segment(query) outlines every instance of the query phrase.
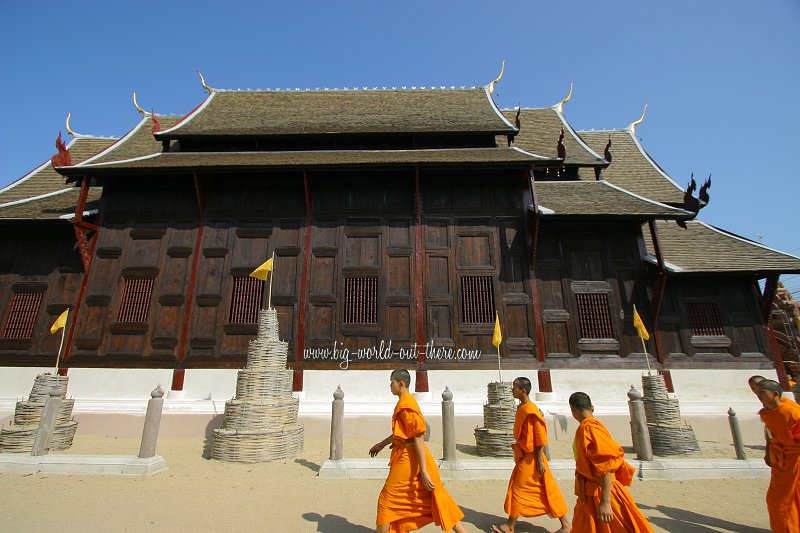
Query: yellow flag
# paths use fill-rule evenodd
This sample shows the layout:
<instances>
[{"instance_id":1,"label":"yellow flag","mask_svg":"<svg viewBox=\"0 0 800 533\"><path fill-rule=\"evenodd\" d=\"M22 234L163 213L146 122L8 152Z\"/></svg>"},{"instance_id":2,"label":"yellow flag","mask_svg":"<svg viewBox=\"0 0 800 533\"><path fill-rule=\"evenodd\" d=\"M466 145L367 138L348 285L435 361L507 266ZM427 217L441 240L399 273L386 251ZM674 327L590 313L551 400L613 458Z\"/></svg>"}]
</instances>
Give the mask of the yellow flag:
<instances>
[{"instance_id":1,"label":"yellow flag","mask_svg":"<svg viewBox=\"0 0 800 533\"><path fill-rule=\"evenodd\" d=\"M261 280L266 281L269 272L271 272L273 268L273 261L274 257L271 258L258 267L252 272L248 275Z\"/></svg>"},{"instance_id":2,"label":"yellow flag","mask_svg":"<svg viewBox=\"0 0 800 533\"><path fill-rule=\"evenodd\" d=\"M634 306L633 325L638 331L640 337L645 340L649 340L649 334L642 321L636 309L635 304Z\"/></svg>"},{"instance_id":3,"label":"yellow flag","mask_svg":"<svg viewBox=\"0 0 800 533\"><path fill-rule=\"evenodd\" d=\"M54 334L66 326L68 315L69 309L66 309L59 315L52 325L50 329L51 334Z\"/></svg>"},{"instance_id":4,"label":"yellow flag","mask_svg":"<svg viewBox=\"0 0 800 533\"><path fill-rule=\"evenodd\" d=\"M492 340L492 345L499 349L499 347L502 342L502 336L499 319L499 314L496 313L496 318L493 335Z\"/></svg>"}]
</instances>

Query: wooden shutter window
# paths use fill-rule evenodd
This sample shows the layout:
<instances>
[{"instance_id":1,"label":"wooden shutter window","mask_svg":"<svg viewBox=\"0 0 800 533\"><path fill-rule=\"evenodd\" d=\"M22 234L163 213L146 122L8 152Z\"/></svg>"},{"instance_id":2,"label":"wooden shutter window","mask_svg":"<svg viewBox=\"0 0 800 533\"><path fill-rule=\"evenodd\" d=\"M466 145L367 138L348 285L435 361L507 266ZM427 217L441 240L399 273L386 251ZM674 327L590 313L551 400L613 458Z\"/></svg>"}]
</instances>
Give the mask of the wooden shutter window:
<instances>
[{"instance_id":1,"label":"wooden shutter window","mask_svg":"<svg viewBox=\"0 0 800 533\"><path fill-rule=\"evenodd\" d=\"M31 338L33 333L37 313L41 303L43 292L19 292L13 294L9 312L1 334L0 338Z\"/></svg>"},{"instance_id":2,"label":"wooden shutter window","mask_svg":"<svg viewBox=\"0 0 800 533\"><path fill-rule=\"evenodd\" d=\"M477 323L495 323L495 309L492 276L463 276L461 280L462 312L464 319L464 323L476 324Z\"/></svg>"},{"instance_id":3,"label":"wooden shutter window","mask_svg":"<svg viewBox=\"0 0 800 533\"><path fill-rule=\"evenodd\" d=\"M146 322L148 314L150 300L154 283L154 278L126 278L125 282L123 295L117 319L118 322Z\"/></svg>"},{"instance_id":4,"label":"wooden shutter window","mask_svg":"<svg viewBox=\"0 0 800 533\"><path fill-rule=\"evenodd\" d=\"M351 324L373 324L377 323L377 292L378 278L374 277L354 277L350 278L345 278L345 302L344 323Z\"/></svg>"},{"instance_id":5,"label":"wooden shutter window","mask_svg":"<svg viewBox=\"0 0 800 533\"><path fill-rule=\"evenodd\" d=\"M715 303L708 303L690 302L687 304L693 336L723 336L724 332L718 308Z\"/></svg>"},{"instance_id":6,"label":"wooden shutter window","mask_svg":"<svg viewBox=\"0 0 800 533\"><path fill-rule=\"evenodd\" d=\"M581 337L587 339L614 339L613 332L611 325L610 309L609 304L608 293L576 293L577 302L581 332Z\"/></svg>"},{"instance_id":7,"label":"wooden shutter window","mask_svg":"<svg viewBox=\"0 0 800 533\"><path fill-rule=\"evenodd\" d=\"M229 323L253 324L257 323L263 295L264 281L247 276L248 277L234 277L229 319Z\"/></svg>"}]
</instances>

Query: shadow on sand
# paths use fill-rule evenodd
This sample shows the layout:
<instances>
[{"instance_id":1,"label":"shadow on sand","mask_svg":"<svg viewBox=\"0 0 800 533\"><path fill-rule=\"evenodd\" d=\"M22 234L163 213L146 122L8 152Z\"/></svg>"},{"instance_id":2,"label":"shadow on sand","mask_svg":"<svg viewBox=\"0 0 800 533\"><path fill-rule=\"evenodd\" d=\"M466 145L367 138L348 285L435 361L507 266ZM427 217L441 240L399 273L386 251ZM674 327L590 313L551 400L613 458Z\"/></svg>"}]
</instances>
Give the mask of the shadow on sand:
<instances>
[{"instance_id":1,"label":"shadow on sand","mask_svg":"<svg viewBox=\"0 0 800 533\"><path fill-rule=\"evenodd\" d=\"M670 518L658 517L647 518L650 522L672 533L688 533L692 532L709 533L719 532L719 530L732 531L739 533L770 533L770 529L757 528L740 524L719 518L707 516L690 511L660 505L656 506L639 505L640 508L658 511Z\"/></svg>"},{"instance_id":2,"label":"shadow on sand","mask_svg":"<svg viewBox=\"0 0 800 533\"><path fill-rule=\"evenodd\" d=\"M210 460L212 457L211 449L212 445L213 431L221 427L224 420L224 415L220 414L214 416L207 425L205 429L205 435L202 458Z\"/></svg>"},{"instance_id":3,"label":"shadow on sand","mask_svg":"<svg viewBox=\"0 0 800 533\"><path fill-rule=\"evenodd\" d=\"M305 459L295 458L294 463L305 467L311 470L315 473L318 473L321 467L322 466L318 464Z\"/></svg>"},{"instance_id":4,"label":"shadow on sand","mask_svg":"<svg viewBox=\"0 0 800 533\"><path fill-rule=\"evenodd\" d=\"M462 522L471 524L481 531L491 531L491 526L505 523L507 517L504 515L497 515L480 512L463 506L460 507L465 516ZM551 530L526 522L524 518L520 518L515 527L515 533L547 533ZM553 519L555 529L558 528L559 522Z\"/></svg>"},{"instance_id":5,"label":"shadow on sand","mask_svg":"<svg viewBox=\"0 0 800 533\"><path fill-rule=\"evenodd\" d=\"M310 522L317 522L317 531L321 533L370 533L374 532L374 528L370 528L363 526L354 524L350 522L345 518L337 515L327 514L323 516L317 513L304 513L301 517Z\"/></svg>"}]
</instances>

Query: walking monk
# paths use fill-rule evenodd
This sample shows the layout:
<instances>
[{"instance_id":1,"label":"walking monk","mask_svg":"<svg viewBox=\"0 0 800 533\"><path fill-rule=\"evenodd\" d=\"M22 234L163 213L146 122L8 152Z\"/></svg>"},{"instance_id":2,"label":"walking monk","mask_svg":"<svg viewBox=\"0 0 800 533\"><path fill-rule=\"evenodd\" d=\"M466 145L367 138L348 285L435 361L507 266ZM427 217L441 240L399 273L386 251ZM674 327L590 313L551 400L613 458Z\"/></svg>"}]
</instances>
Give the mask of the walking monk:
<instances>
[{"instance_id":1,"label":"walking monk","mask_svg":"<svg viewBox=\"0 0 800 533\"><path fill-rule=\"evenodd\" d=\"M577 392L570 395L569 402L573 417L579 422L573 445L576 463L575 482L575 492L577 499L573 519L573 530L582 533L653 532L652 528L636 505L632 497L624 487L631 485L635 468L624 460L624 451L613 439L603 424L593 417L594 408L588 395L582 392Z\"/></svg>"},{"instance_id":2,"label":"walking monk","mask_svg":"<svg viewBox=\"0 0 800 533\"><path fill-rule=\"evenodd\" d=\"M767 456L771 471L770 483L765 496L770 520L770 528L776 533L800 532L800 406L794 402L782 401L782 387L778 382L766 379L759 382L759 399L765 407L760 412L761 418L769 432L770 437L767 441Z\"/></svg>"},{"instance_id":3,"label":"walking monk","mask_svg":"<svg viewBox=\"0 0 800 533\"><path fill-rule=\"evenodd\" d=\"M548 444L546 424L541 411L530 399L531 383L527 377L519 377L514 380L512 387L512 395L520 401L515 417L514 430L515 443L513 445L515 465L508 486L504 508L508 516L506 523L500 526L491 526L494 533L513 533L519 516L532 517L547 514L561 521L560 533L570 533L571 525L567 517L568 509L562 494L550 470L544 451L544 446Z\"/></svg>"},{"instance_id":4,"label":"walking monk","mask_svg":"<svg viewBox=\"0 0 800 533\"><path fill-rule=\"evenodd\" d=\"M392 434L371 448L369 453L372 458L391 442L390 472L378 499L376 527L376 533L403 533L419 529L432 522L446 531L452 530L458 533L467 533L460 521L465 516L446 490L440 479L438 468L424 441L426 423L416 400L409 391L410 375L406 369L392 371L390 383L391 393L399 397L392 418Z\"/></svg>"}]
</instances>

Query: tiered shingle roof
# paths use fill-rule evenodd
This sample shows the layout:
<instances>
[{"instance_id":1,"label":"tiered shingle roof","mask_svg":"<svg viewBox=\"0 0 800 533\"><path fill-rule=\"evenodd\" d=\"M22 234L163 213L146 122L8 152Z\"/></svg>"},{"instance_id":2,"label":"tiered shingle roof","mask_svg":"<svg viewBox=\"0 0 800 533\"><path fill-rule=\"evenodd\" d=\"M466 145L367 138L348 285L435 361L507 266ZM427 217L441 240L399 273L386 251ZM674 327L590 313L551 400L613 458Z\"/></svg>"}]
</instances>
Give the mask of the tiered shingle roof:
<instances>
[{"instance_id":1,"label":"tiered shingle roof","mask_svg":"<svg viewBox=\"0 0 800 533\"><path fill-rule=\"evenodd\" d=\"M74 214L79 194L78 189L65 183L65 178L54 170L49 159L37 168L0 191L0 219L34 219L38 220L57 219L64 215ZM103 138L79 135L67 145L73 163L82 162L107 148L118 140L114 138ZM90 189L86 210L95 208L102 190L98 188Z\"/></svg>"},{"instance_id":2,"label":"tiered shingle roof","mask_svg":"<svg viewBox=\"0 0 800 533\"><path fill-rule=\"evenodd\" d=\"M566 150L566 157L565 164L572 165L595 167L604 167L607 163L599 153L586 144L565 119L562 113L553 108L540 108L536 109L520 109L520 130L514 141L514 145L527 151L552 158L558 158L557 146L562 127L565 135L563 142ZM514 123L517 110L504 110L503 113L510 122ZM593 174L593 169L588 171Z\"/></svg>"},{"instance_id":3,"label":"tiered shingle roof","mask_svg":"<svg viewBox=\"0 0 800 533\"><path fill-rule=\"evenodd\" d=\"M603 154L610 137L612 143L610 149L612 160L608 167L602 171L602 178L631 192L660 202L678 205L683 205L683 190L667 173L663 171L647 153L629 129L590 131L580 131L579 134L593 150ZM590 170L581 170L581 179L594 180L596 175Z\"/></svg>"},{"instance_id":4,"label":"tiered shingle roof","mask_svg":"<svg viewBox=\"0 0 800 533\"><path fill-rule=\"evenodd\" d=\"M641 197L605 181L550 181L536 182L535 187L537 203L543 216L551 217L588 218L627 218L646 219L650 218L685 219L691 216L689 212Z\"/></svg>"},{"instance_id":5,"label":"tiered shingle roof","mask_svg":"<svg viewBox=\"0 0 800 533\"><path fill-rule=\"evenodd\" d=\"M657 221L656 228L662 252L668 271L680 273L753 274L759 277L772 273L800 273L800 258L772 249L750 240L722 230L700 221L687 222L687 228L683 229L673 222ZM647 261L656 264L655 249L649 232L645 231L644 235L648 252Z\"/></svg>"},{"instance_id":6,"label":"tiered shingle roof","mask_svg":"<svg viewBox=\"0 0 800 533\"><path fill-rule=\"evenodd\" d=\"M486 88L456 89L306 91L215 91L195 110L176 126L156 134L157 138L240 136L405 133L454 133L477 132L504 134L514 133L517 129L504 118L495 105Z\"/></svg>"},{"instance_id":7,"label":"tiered shingle roof","mask_svg":"<svg viewBox=\"0 0 800 533\"><path fill-rule=\"evenodd\" d=\"M506 148L425 149L413 150L283 151L261 152L165 152L116 162L92 163L59 169L66 176L105 173L112 171L143 171L155 169L179 171L183 170L208 169L270 168L343 167L386 165L430 165L434 166L460 164L523 164L550 160L513 147Z\"/></svg>"}]
</instances>

